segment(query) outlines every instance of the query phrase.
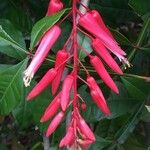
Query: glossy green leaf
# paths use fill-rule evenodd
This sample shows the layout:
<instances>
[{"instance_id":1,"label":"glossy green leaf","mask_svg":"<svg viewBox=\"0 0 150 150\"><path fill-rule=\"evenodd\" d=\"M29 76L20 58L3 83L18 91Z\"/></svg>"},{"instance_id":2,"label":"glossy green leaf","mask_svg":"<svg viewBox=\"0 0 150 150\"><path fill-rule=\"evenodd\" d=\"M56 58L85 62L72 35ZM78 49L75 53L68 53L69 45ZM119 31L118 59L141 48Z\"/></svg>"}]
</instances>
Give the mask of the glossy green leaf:
<instances>
[{"instance_id":1,"label":"glossy green leaf","mask_svg":"<svg viewBox=\"0 0 150 150\"><path fill-rule=\"evenodd\" d=\"M15 29L11 23L7 20L1 19L0 22L0 52L1 52L8 55L9 56L16 58L20 60L23 60L26 56L26 48L24 40L22 35L19 31Z\"/></svg>"},{"instance_id":2,"label":"glossy green leaf","mask_svg":"<svg viewBox=\"0 0 150 150\"><path fill-rule=\"evenodd\" d=\"M145 81L144 80L131 77L121 77L122 80L126 87L128 91L132 97L137 99L138 100L145 100L147 97L150 91L150 83Z\"/></svg>"},{"instance_id":3,"label":"glossy green leaf","mask_svg":"<svg viewBox=\"0 0 150 150\"><path fill-rule=\"evenodd\" d=\"M141 15L143 15L147 13L148 12L150 12L150 1L148 0L129 0L129 4L135 11Z\"/></svg>"},{"instance_id":4,"label":"glossy green leaf","mask_svg":"<svg viewBox=\"0 0 150 150\"><path fill-rule=\"evenodd\" d=\"M0 114L3 115L7 114L12 111L17 104L19 104L21 99L22 99L23 93L23 82L22 77L23 71L24 71L27 64L27 59L24 60L24 61L16 65L9 68L1 73L0 74L0 104L1 108L0 110Z\"/></svg>"},{"instance_id":5,"label":"glossy green leaf","mask_svg":"<svg viewBox=\"0 0 150 150\"><path fill-rule=\"evenodd\" d=\"M32 30L31 34L31 38L30 49L33 49L36 45L44 33L58 21L68 9L65 9L63 10L58 13L51 16L47 16L38 21L33 27Z\"/></svg>"}]
</instances>

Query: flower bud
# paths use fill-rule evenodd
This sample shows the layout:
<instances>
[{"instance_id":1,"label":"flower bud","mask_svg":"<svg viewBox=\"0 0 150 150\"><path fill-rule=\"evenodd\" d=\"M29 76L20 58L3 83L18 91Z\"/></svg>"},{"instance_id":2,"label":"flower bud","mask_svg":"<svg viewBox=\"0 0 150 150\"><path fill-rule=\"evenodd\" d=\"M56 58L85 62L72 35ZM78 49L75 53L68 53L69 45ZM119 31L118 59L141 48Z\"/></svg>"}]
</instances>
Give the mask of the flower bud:
<instances>
[{"instance_id":1,"label":"flower bud","mask_svg":"<svg viewBox=\"0 0 150 150\"><path fill-rule=\"evenodd\" d=\"M68 105L69 101L70 94L74 79L75 78L71 75L67 75L67 76L64 81L63 83L61 95L61 106L63 111L65 111Z\"/></svg>"},{"instance_id":2,"label":"flower bud","mask_svg":"<svg viewBox=\"0 0 150 150\"><path fill-rule=\"evenodd\" d=\"M99 94L96 90L92 90L91 93L90 93L94 101L97 105L100 110L107 115L110 115L111 113L106 102L107 101L105 101L101 98Z\"/></svg>"},{"instance_id":3,"label":"flower bud","mask_svg":"<svg viewBox=\"0 0 150 150\"><path fill-rule=\"evenodd\" d=\"M74 130L72 126L70 126L67 131L66 135L65 136L60 142L59 147L61 148L65 146L70 146L70 142L71 144L74 139Z\"/></svg>"},{"instance_id":4,"label":"flower bud","mask_svg":"<svg viewBox=\"0 0 150 150\"><path fill-rule=\"evenodd\" d=\"M117 73L121 75L123 74L123 73L119 66L118 65L107 50L106 48L101 41L97 38L92 41L92 46L93 48L102 59L106 62L109 67Z\"/></svg>"},{"instance_id":5,"label":"flower bud","mask_svg":"<svg viewBox=\"0 0 150 150\"><path fill-rule=\"evenodd\" d=\"M90 12L93 17L98 23L101 28L112 38L112 40L116 41L115 40L112 35L111 33L105 24L100 14L97 10L94 10L90 11Z\"/></svg>"},{"instance_id":6,"label":"flower bud","mask_svg":"<svg viewBox=\"0 0 150 150\"><path fill-rule=\"evenodd\" d=\"M64 50L60 50L57 52L55 64L55 68L59 67L57 70L57 74L52 82L52 94L54 95L56 93L60 83L62 75L64 71L66 63L66 61L68 58L68 53ZM61 66L59 65L62 64Z\"/></svg>"},{"instance_id":7,"label":"flower bud","mask_svg":"<svg viewBox=\"0 0 150 150\"><path fill-rule=\"evenodd\" d=\"M126 53L119 47L117 42L113 40L112 39L99 25L98 23L88 11L86 14L82 16L79 20L79 25L83 27L85 29L90 33L101 40L106 47L111 50L115 50L118 53L122 55L126 55Z\"/></svg>"},{"instance_id":8,"label":"flower bud","mask_svg":"<svg viewBox=\"0 0 150 150\"><path fill-rule=\"evenodd\" d=\"M84 120L80 115L80 117L78 123L78 127L82 134L88 139L91 139L89 140L95 141L95 137L93 133Z\"/></svg>"},{"instance_id":9,"label":"flower bud","mask_svg":"<svg viewBox=\"0 0 150 150\"><path fill-rule=\"evenodd\" d=\"M63 3L59 0L50 0L49 3L47 11L46 16L49 16L54 14L58 12L63 9Z\"/></svg>"},{"instance_id":10,"label":"flower bud","mask_svg":"<svg viewBox=\"0 0 150 150\"><path fill-rule=\"evenodd\" d=\"M37 96L51 83L55 76L56 76L57 72L54 68L51 69L47 71L47 72L39 82L32 90L28 95L27 98L27 100L30 100Z\"/></svg>"},{"instance_id":11,"label":"flower bud","mask_svg":"<svg viewBox=\"0 0 150 150\"><path fill-rule=\"evenodd\" d=\"M46 134L47 137L49 137L56 129L63 119L64 117L64 111L63 113L62 111L58 113L51 122L49 126L48 127Z\"/></svg>"},{"instance_id":12,"label":"flower bud","mask_svg":"<svg viewBox=\"0 0 150 150\"><path fill-rule=\"evenodd\" d=\"M90 62L95 69L99 76L100 76L107 86L111 88L115 93L119 93L119 91L116 85L106 70L103 64L100 59L96 56L90 56Z\"/></svg>"},{"instance_id":13,"label":"flower bud","mask_svg":"<svg viewBox=\"0 0 150 150\"><path fill-rule=\"evenodd\" d=\"M43 116L41 118L40 122L44 122L50 119L52 118L50 117L53 117L56 112L57 112L60 107L60 92L52 101L49 105L45 111Z\"/></svg>"}]
</instances>

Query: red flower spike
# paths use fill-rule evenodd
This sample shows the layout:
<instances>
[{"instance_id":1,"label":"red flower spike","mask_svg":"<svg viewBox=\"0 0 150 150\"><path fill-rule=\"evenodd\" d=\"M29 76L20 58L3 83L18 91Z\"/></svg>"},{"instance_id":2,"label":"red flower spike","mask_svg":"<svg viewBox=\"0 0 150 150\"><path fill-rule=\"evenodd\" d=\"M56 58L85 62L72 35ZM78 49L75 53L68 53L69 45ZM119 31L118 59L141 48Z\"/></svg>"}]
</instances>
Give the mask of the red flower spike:
<instances>
[{"instance_id":1,"label":"red flower spike","mask_svg":"<svg viewBox=\"0 0 150 150\"><path fill-rule=\"evenodd\" d=\"M64 117L64 111L63 113L62 111L58 113L51 122L49 126L48 127L46 134L47 137L49 137L56 129L63 119Z\"/></svg>"},{"instance_id":2,"label":"red flower spike","mask_svg":"<svg viewBox=\"0 0 150 150\"><path fill-rule=\"evenodd\" d=\"M53 15L54 14L58 12L63 9L63 3L59 0L50 0L48 7L48 9L46 15L47 16Z\"/></svg>"},{"instance_id":3,"label":"red flower spike","mask_svg":"<svg viewBox=\"0 0 150 150\"><path fill-rule=\"evenodd\" d=\"M55 68L59 67L57 70L57 74L52 83L52 94L54 95L56 93L60 83L62 75L63 74L66 63L65 61L68 59L68 53L64 50L60 50L57 52L55 64ZM65 62L62 66L59 65L62 63Z\"/></svg>"},{"instance_id":4,"label":"red flower spike","mask_svg":"<svg viewBox=\"0 0 150 150\"><path fill-rule=\"evenodd\" d=\"M109 67L117 73L121 75L123 74L122 70L121 69L115 61L107 50L106 48L101 41L97 38L92 41L92 46L93 48L98 54L107 64Z\"/></svg>"},{"instance_id":5,"label":"red flower spike","mask_svg":"<svg viewBox=\"0 0 150 150\"><path fill-rule=\"evenodd\" d=\"M30 85L30 82L34 75L37 71L45 59L49 52L51 48L54 44L60 35L61 31L62 30L58 27L60 26L55 25L47 31L44 35L40 42L40 45L39 45L37 50L30 64L26 70L25 69L24 76L24 83L26 87Z\"/></svg>"},{"instance_id":6,"label":"red flower spike","mask_svg":"<svg viewBox=\"0 0 150 150\"><path fill-rule=\"evenodd\" d=\"M94 141L95 141L95 137L93 133L84 120L81 116L80 116L78 124L78 127L81 132L86 138L91 140Z\"/></svg>"},{"instance_id":7,"label":"red flower spike","mask_svg":"<svg viewBox=\"0 0 150 150\"><path fill-rule=\"evenodd\" d=\"M47 72L39 82L32 90L28 95L27 98L27 100L30 100L39 95L52 81L56 75L57 73L56 69L53 68L47 71Z\"/></svg>"},{"instance_id":8,"label":"red flower spike","mask_svg":"<svg viewBox=\"0 0 150 150\"><path fill-rule=\"evenodd\" d=\"M112 34L107 27L104 22L100 14L97 10L93 10L89 13L91 13L93 17L98 23L101 28L112 38L112 40L116 41L115 40Z\"/></svg>"},{"instance_id":9,"label":"red flower spike","mask_svg":"<svg viewBox=\"0 0 150 150\"><path fill-rule=\"evenodd\" d=\"M65 111L67 107L69 102L69 98L71 90L73 84L74 78L72 75L67 75L67 76L64 81L63 83L61 95L61 106L63 111Z\"/></svg>"},{"instance_id":10,"label":"red flower spike","mask_svg":"<svg viewBox=\"0 0 150 150\"><path fill-rule=\"evenodd\" d=\"M43 116L41 118L40 122L44 122L50 119L52 118L50 117L53 117L56 112L57 112L60 107L60 92L53 100L49 105L45 111Z\"/></svg>"},{"instance_id":11,"label":"red flower spike","mask_svg":"<svg viewBox=\"0 0 150 150\"><path fill-rule=\"evenodd\" d=\"M101 98L99 94L96 90L92 90L91 93L91 95L94 101L97 105L100 110L107 115L111 115L111 113L106 102L107 101L105 101Z\"/></svg>"},{"instance_id":12,"label":"red flower spike","mask_svg":"<svg viewBox=\"0 0 150 150\"><path fill-rule=\"evenodd\" d=\"M116 85L106 70L103 64L100 59L96 56L90 56L90 62L95 69L96 71L108 87L110 87L114 92L118 94L119 92L119 91Z\"/></svg>"},{"instance_id":13,"label":"red flower spike","mask_svg":"<svg viewBox=\"0 0 150 150\"><path fill-rule=\"evenodd\" d=\"M82 16L79 20L79 25L86 29L89 32L96 37L100 39L107 48L111 50L116 52L117 53L121 55L126 55L126 54L118 45L116 41L112 40L113 39L109 37L111 36L107 36L109 35L100 27L98 23L93 17L90 13L86 13L86 14ZM93 27L94 25L94 29Z\"/></svg>"},{"instance_id":14,"label":"red flower spike","mask_svg":"<svg viewBox=\"0 0 150 150\"><path fill-rule=\"evenodd\" d=\"M88 139L84 140L79 139L78 142L83 148L87 148L88 146L94 142L94 141Z\"/></svg>"},{"instance_id":15,"label":"red flower spike","mask_svg":"<svg viewBox=\"0 0 150 150\"><path fill-rule=\"evenodd\" d=\"M59 147L61 148L65 146L70 146L70 142L71 144L74 139L74 131L73 127L69 127L65 136L60 142Z\"/></svg>"}]
</instances>

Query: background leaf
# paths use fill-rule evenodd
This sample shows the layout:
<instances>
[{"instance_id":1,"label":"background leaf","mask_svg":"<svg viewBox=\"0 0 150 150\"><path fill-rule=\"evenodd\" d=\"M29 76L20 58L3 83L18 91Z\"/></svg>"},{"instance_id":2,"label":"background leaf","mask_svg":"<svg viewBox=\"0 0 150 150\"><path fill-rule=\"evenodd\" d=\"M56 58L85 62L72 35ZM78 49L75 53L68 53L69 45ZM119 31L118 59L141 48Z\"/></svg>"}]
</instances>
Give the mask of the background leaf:
<instances>
[{"instance_id":1,"label":"background leaf","mask_svg":"<svg viewBox=\"0 0 150 150\"><path fill-rule=\"evenodd\" d=\"M15 106L19 103L23 96L23 89L24 91L23 85L22 74L27 64L27 59L24 60L24 61L14 66L9 68L1 73L0 74L0 103L1 107L0 112L1 115L5 115L12 111Z\"/></svg>"},{"instance_id":2,"label":"background leaf","mask_svg":"<svg viewBox=\"0 0 150 150\"><path fill-rule=\"evenodd\" d=\"M51 16L47 16L38 21L33 27L32 30L31 34L31 38L30 49L33 49L34 47L45 32L57 22L68 9L65 9L63 10L58 13Z\"/></svg>"}]
</instances>

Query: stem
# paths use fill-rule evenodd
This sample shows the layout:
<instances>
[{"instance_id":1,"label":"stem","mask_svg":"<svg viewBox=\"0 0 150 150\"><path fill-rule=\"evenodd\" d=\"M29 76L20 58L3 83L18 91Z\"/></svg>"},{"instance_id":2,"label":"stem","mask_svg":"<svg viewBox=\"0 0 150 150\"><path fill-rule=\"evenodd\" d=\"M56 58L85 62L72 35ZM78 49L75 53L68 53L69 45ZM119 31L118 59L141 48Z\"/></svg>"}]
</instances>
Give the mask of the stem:
<instances>
[{"instance_id":1,"label":"stem","mask_svg":"<svg viewBox=\"0 0 150 150\"><path fill-rule=\"evenodd\" d=\"M77 25L76 18L77 9L76 6L76 0L73 0L73 5L72 3L73 7L72 5L73 17L73 42L74 56L74 71L73 69L74 75L74 93L73 106L74 110L77 106L77 96L76 98L77 92L77 77L78 63L78 59L77 44L77 30L76 23Z\"/></svg>"},{"instance_id":2,"label":"stem","mask_svg":"<svg viewBox=\"0 0 150 150\"><path fill-rule=\"evenodd\" d=\"M136 47L133 49L129 55L128 60L131 61L132 61L133 58L135 54L138 47L142 47L141 46L146 35L145 32L146 34L148 27L149 29L150 23L150 17L145 23L140 34L138 39L136 43Z\"/></svg>"},{"instance_id":3,"label":"stem","mask_svg":"<svg viewBox=\"0 0 150 150\"><path fill-rule=\"evenodd\" d=\"M48 139L44 134L43 137L43 142L44 150L49 150L50 145L49 141L49 137Z\"/></svg>"}]
</instances>

